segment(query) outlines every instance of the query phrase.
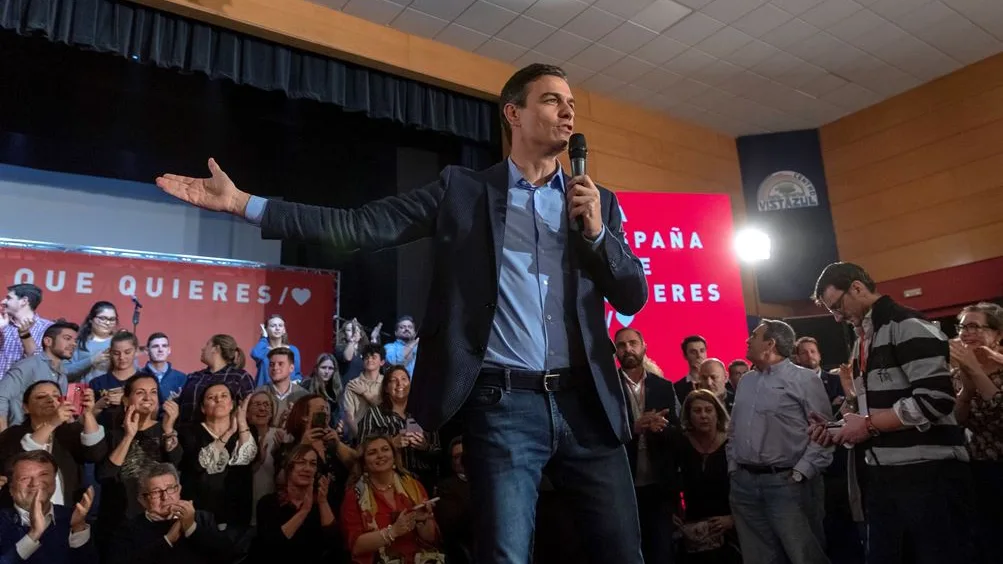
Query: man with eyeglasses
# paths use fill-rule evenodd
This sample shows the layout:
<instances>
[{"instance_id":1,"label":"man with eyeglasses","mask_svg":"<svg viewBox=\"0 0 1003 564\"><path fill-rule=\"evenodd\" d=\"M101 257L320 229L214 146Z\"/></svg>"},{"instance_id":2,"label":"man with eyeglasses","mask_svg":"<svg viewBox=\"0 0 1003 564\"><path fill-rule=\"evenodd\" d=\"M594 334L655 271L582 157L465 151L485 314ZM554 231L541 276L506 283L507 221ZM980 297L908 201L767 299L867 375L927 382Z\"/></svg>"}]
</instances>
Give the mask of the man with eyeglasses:
<instances>
[{"instance_id":1,"label":"man with eyeglasses","mask_svg":"<svg viewBox=\"0 0 1003 564\"><path fill-rule=\"evenodd\" d=\"M178 473L174 466L168 463L157 463L149 467L141 476L138 499L145 512L121 525L112 541L108 552L110 564L173 564L202 564L232 562L236 556L231 541L218 528L211 513L195 509L193 502L182 499Z\"/></svg>"},{"instance_id":2,"label":"man with eyeglasses","mask_svg":"<svg viewBox=\"0 0 1003 564\"><path fill-rule=\"evenodd\" d=\"M972 549L970 541L971 479L963 429L954 418L955 398L950 374L948 339L939 329L916 312L879 293L872 278L858 265L840 262L827 265L818 279L813 297L818 304L828 309L838 322L849 322L858 332L851 359L855 397L847 397L843 428L827 429L822 414L813 414L812 439L825 446L831 444L854 445L856 453L863 452L867 466L866 483L867 558L869 562L927 564L971 561ZM854 464L850 464L851 489L855 484Z\"/></svg>"}]
</instances>

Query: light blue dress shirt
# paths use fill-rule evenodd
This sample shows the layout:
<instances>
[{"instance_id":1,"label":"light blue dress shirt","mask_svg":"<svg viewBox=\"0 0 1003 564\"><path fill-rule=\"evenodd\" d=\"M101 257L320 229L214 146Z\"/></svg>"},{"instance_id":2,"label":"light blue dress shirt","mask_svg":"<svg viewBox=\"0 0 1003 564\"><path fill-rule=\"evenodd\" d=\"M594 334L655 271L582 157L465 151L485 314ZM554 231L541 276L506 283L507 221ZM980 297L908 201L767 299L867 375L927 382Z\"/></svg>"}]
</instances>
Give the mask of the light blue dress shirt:
<instances>
[{"instance_id":1,"label":"light blue dress shirt","mask_svg":"<svg viewBox=\"0 0 1003 564\"><path fill-rule=\"evenodd\" d=\"M577 325L574 297L567 294L566 289L572 288L568 243L568 221L563 173L559 168L548 182L538 187L532 186L523 176L512 160L508 159L508 189L499 283L499 294L484 362L489 366L540 371L569 367L572 357L569 336L572 326ZM245 210L246 220L259 225L268 200L252 195ZM592 245L593 249L598 248L607 232L604 225L601 232Z\"/></svg>"}]
</instances>

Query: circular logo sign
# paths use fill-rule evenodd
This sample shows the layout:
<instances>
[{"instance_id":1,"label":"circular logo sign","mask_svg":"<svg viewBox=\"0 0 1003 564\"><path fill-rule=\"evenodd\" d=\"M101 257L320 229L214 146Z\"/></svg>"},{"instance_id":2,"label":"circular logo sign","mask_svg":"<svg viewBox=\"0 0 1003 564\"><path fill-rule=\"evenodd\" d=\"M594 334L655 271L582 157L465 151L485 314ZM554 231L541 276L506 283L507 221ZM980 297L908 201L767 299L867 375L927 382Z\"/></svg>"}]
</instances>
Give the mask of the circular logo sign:
<instances>
[{"instance_id":1,"label":"circular logo sign","mask_svg":"<svg viewBox=\"0 0 1003 564\"><path fill-rule=\"evenodd\" d=\"M817 207L819 203L815 188L810 180L802 174L792 171L779 171L770 175L760 184L757 194L758 209L762 212L811 207Z\"/></svg>"}]
</instances>

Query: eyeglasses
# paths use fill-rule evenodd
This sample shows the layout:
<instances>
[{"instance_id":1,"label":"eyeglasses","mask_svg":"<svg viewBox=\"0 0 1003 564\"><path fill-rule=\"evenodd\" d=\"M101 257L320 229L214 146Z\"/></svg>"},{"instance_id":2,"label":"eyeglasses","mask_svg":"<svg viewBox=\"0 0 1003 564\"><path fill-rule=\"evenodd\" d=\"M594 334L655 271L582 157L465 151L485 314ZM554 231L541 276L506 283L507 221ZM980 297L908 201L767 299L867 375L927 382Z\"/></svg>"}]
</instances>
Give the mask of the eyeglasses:
<instances>
[{"instance_id":1,"label":"eyeglasses","mask_svg":"<svg viewBox=\"0 0 1003 564\"><path fill-rule=\"evenodd\" d=\"M843 303L845 298L847 294L847 291L843 291L839 298L831 305L824 304L827 309L831 314L836 315L842 315Z\"/></svg>"},{"instance_id":2,"label":"eyeglasses","mask_svg":"<svg viewBox=\"0 0 1003 564\"><path fill-rule=\"evenodd\" d=\"M969 323L965 324L959 324L955 326L957 333L968 332L977 332L983 330L991 329L991 326L974 323Z\"/></svg>"},{"instance_id":3,"label":"eyeglasses","mask_svg":"<svg viewBox=\"0 0 1003 564\"><path fill-rule=\"evenodd\" d=\"M176 494L179 490L181 486L175 484L164 489L151 490L142 494L144 498L149 499L158 498L163 499L169 496Z\"/></svg>"},{"instance_id":4,"label":"eyeglasses","mask_svg":"<svg viewBox=\"0 0 1003 564\"><path fill-rule=\"evenodd\" d=\"M113 323L117 321L117 317L99 316L97 316L92 319L104 323Z\"/></svg>"}]
</instances>

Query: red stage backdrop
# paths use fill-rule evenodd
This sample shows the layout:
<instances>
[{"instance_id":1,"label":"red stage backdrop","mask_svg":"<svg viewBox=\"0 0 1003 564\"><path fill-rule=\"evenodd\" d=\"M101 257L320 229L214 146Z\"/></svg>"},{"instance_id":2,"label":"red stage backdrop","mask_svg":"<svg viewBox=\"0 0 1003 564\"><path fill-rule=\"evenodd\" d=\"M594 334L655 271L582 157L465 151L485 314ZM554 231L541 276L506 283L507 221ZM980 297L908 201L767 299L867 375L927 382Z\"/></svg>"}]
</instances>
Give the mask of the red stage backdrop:
<instances>
[{"instance_id":1,"label":"red stage backdrop","mask_svg":"<svg viewBox=\"0 0 1003 564\"><path fill-rule=\"evenodd\" d=\"M708 356L720 358L726 365L735 358L744 358L748 334L745 308L738 261L733 246L732 211L729 196L721 194L694 194L617 192L622 214L626 241L643 263L649 289L648 302L636 316L625 316L616 312L607 304L606 318L611 337L620 327L629 326L641 330L647 343L648 356L660 366L669 380L677 381L689 371L680 348L681 341L688 335L699 334L708 341Z\"/></svg>"},{"instance_id":2,"label":"red stage backdrop","mask_svg":"<svg viewBox=\"0 0 1003 564\"><path fill-rule=\"evenodd\" d=\"M135 295L142 305L138 336L143 346L149 333L164 331L171 339L173 365L186 373L202 368L199 358L200 349L211 335L221 333L233 335L247 354L261 336L260 325L269 314L277 313L284 316L292 343L301 350L303 371L309 373L318 354L332 349L332 315L336 312L336 274L293 270L213 265L165 260L153 260L73 252L0 247L0 274L4 287L17 283L33 283L43 289L43 301L38 313L48 319L64 318L75 323L81 323L94 301L107 300L117 305L120 327L131 330L133 306L130 296ZM253 376L256 371L249 356L247 369Z\"/></svg>"}]
</instances>

